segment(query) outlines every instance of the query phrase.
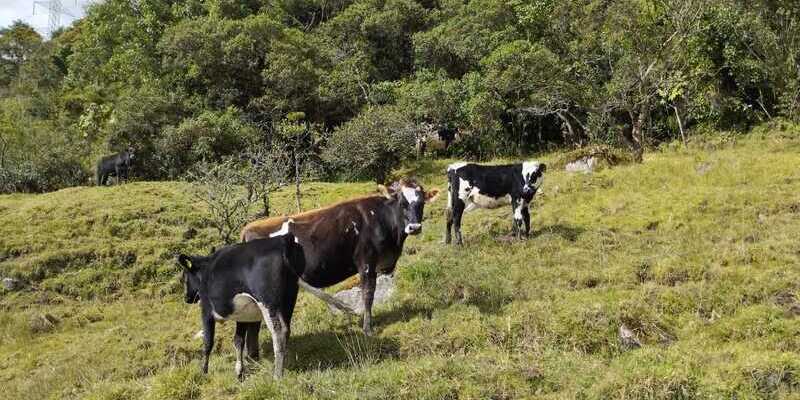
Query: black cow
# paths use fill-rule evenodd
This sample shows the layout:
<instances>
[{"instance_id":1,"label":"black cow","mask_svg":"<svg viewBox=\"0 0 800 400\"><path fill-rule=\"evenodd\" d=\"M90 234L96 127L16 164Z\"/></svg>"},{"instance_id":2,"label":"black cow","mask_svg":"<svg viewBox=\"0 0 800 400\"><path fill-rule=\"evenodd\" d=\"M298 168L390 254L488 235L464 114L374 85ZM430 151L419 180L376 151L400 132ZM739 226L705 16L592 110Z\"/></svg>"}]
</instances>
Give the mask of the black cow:
<instances>
[{"instance_id":1,"label":"black cow","mask_svg":"<svg viewBox=\"0 0 800 400\"><path fill-rule=\"evenodd\" d=\"M257 358L258 332L261 321L265 321L271 333L274 352L274 377L279 378L282 374L291 320L298 292L298 275L294 268L303 269L303 253L292 234L287 234L278 238L257 240L225 247L206 257L179 255L178 262L184 269L183 277L186 289L185 298L187 303L200 302L204 339L204 357L202 367L203 373L207 373L209 358L214 343L215 321L236 320L234 343L236 351L236 374L241 379L243 370L242 355L245 337L249 353Z\"/></svg>"},{"instance_id":2,"label":"black cow","mask_svg":"<svg viewBox=\"0 0 800 400\"><path fill-rule=\"evenodd\" d=\"M129 147L127 150L108 156L102 157L97 164L97 186L106 186L109 176L116 176L118 181L121 179L127 180L129 176L130 171L134 157L134 149Z\"/></svg>"},{"instance_id":3,"label":"black cow","mask_svg":"<svg viewBox=\"0 0 800 400\"><path fill-rule=\"evenodd\" d=\"M546 168L545 164L535 161L530 161L519 164L488 166L462 162L452 164L447 168L448 184L448 202L446 211L447 221L445 237L445 244L451 243L451 228L455 228L456 244L463 244L461 232L461 220L464 212L477 208L494 208L511 203L513 211L513 222L512 229L518 238L523 235L528 236L530 229L529 205L542 183L544 173Z\"/></svg>"},{"instance_id":4,"label":"black cow","mask_svg":"<svg viewBox=\"0 0 800 400\"><path fill-rule=\"evenodd\" d=\"M416 149L418 157L422 158L427 150L438 151L438 150L447 151L452 144L460 139L458 130L447 125L443 125L423 124L423 129L417 133L416 140Z\"/></svg>"},{"instance_id":5,"label":"black cow","mask_svg":"<svg viewBox=\"0 0 800 400\"><path fill-rule=\"evenodd\" d=\"M363 330L366 335L371 335L371 311L378 272L390 273L394 270L407 236L421 233L424 204L437 194L439 190L433 190L427 193L414 180L402 180L389 189L383 188L384 195L379 195L348 200L328 207L287 217L276 217L253 221L242 230L242 241L291 233L297 237L305 255L304 269L299 270L302 281L316 288L327 287L340 282L358 273L360 277L364 307Z\"/></svg>"}]
</instances>

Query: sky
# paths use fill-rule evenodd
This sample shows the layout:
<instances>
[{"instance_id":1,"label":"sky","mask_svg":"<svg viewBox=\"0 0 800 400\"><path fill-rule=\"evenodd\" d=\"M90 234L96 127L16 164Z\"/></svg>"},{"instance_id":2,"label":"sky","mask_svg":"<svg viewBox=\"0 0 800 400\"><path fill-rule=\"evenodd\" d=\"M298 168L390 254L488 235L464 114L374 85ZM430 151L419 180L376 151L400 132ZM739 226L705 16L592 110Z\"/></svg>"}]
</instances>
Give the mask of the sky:
<instances>
[{"instance_id":1,"label":"sky","mask_svg":"<svg viewBox=\"0 0 800 400\"><path fill-rule=\"evenodd\" d=\"M31 25L41 34L47 34L48 18L48 11L47 6L37 5L34 13L34 0L0 0L0 27L6 27L16 20L22 20ZM84 13L83 7L91 1L87 0L61 0L64 10L76 17L81 17ZM75 18L62 14L61 17L61 25L66 26L72 23Z\"/></svg>"}]
</instances>

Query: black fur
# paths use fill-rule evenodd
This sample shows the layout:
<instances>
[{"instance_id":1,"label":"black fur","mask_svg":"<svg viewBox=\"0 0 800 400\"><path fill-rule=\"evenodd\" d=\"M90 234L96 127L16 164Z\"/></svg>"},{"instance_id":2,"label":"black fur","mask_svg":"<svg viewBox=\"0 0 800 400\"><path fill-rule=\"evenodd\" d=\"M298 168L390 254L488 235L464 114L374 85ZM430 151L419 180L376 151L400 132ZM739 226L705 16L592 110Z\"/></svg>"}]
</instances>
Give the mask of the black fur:
<instances>
[{"instance_id":1,"label":"black fur","mask_svg":"<svg viewBox=\"0 0 800 400\"><path fill-rule=\"evenodd\" d=\"M134 157L134 152L132 148L129 148L128 150L101 158L97 164L97 185L102 186L107 185L109 177L114 176L118 178L118 180L128 180Z\"/></svg>"},{"instance_id":2,"label":"black fur","mask_svg":"<svg viewBox=\"0 0 800 400\"><path fill-rule=\"evenodd\" d=\"M183 277L186 289L185 300L189 303L200 302L204 339L204 357L202 370L205 374L208 369L208 360L214 343L215 315L226 318L234 312L233 299L236 294L248 294L265 307L275 330L272 338L275 351L274 375L279 378L282 374L287 342L290 332L290 324L298 291L298 275L295 268L302 270L304 263L303 253L291 233L277 238L261 239L225 247L206 257L178 255L178 263L185 268ZM248 352L251 357L258 358L258 332L261 322L237 322L234 344L237 350L237 359L241 360L241 354L245 338L247 338ZM268 316L262 315L265 321Z\"/></svg>"}]
</instances>

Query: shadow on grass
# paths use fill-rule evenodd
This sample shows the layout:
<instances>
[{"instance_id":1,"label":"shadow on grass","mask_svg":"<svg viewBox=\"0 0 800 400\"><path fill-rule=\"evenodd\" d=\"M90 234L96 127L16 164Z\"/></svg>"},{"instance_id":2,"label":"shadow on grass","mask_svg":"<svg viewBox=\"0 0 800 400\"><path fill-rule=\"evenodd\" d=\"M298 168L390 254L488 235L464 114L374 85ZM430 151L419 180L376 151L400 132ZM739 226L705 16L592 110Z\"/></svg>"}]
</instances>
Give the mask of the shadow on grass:
<instances>
[{"instance_id":1,"label":"shadow on grass","mask_svg":"<svg viewBox=\"0 0 800 400\"><path fill-rule=\"evenodd\" d=\"M581 227L567 225L561 224L556 224L549 226L543 227L539 230L535 230L531 235L531 238L536 238L542 235L548 234L549 235L556 235L560 236L564 239L572 242L576 241L581 234L586 230Z\"/></svg>"},{"instance_id":2,"label":"shadow on grass","mask_svg":"<svg viewBox=\"0 0 800 400\"><path fill-rule=\"evenodd\" d=\"M345 332L329 331L290 336L288 344L287 370L304 372L309 370L335 368L355 368L393 358L397 353L399 346L396 340L392 338L385 338L374 336L368 337L359 331ZM274 362L271 337L267 335L260 338L261 354L261 363L266 365Z\"/></svg>"}]
</instances>

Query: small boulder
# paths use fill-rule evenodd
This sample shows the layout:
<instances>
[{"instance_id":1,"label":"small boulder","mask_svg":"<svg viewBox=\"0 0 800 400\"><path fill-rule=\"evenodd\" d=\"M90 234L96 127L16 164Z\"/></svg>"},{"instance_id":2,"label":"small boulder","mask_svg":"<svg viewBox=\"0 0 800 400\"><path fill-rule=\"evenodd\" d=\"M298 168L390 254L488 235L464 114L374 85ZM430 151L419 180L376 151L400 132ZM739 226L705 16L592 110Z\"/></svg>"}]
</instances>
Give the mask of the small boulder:
<instances>
[{"instance_id":1,"label":"small boulder","mask_svg":"<svg viewBox=\"0 0 800 400\"><path fill-rule=\"evenodd\" d=\"M22 286L20 281L16 279L12 278L3 278L2 281L2 286L5 290L9 291L13 291L18 289Z\"/></svg>"},{"instance_id":2,"label":"small boulder","mask_svg":"<svg viewBox=\"0 0 800 400\"><path fill-rule=\"evenodd\" d=\"M620 343L624 349L628 350L632 349L641 348L641 343L633 331L632 331L627 327L623 324L619 326L619 331L618 331Z\"/></svg>"},{"instance_id":3,"label":"small boulder","mask_svg":"<svg viewBox=\"0 0 800 400\"><path fill-rule=\"evenodd\" d=\"M709 172L712 168L712 164L708 162L704 162L700 164L698 164L695 168L695 170L698 175L704 175Z\"/></svg>"},{"instance_id":4,"label":"small boulder","mask_svg":"<svg viewBox=\"0 0 800 400\"><path fill-rule=\"evenodd\" d=\"M387 275L379 275L376 282L376 286L373 303L373 307L386 302L393 294L395 289L395 285L393 276ZM364 309L362 298L360 285L349 289L340 291L332 296L345 303L356 313L363 313ZM330 306L329 307L335 312L341 312Z\"/></svg>"},{"instance_id":5,"label":"small boulder","mask_svg":"<svg viewBox=\"0 0 800 400\"><path fill-rule=\"evenodd\" d=\"M59 321L57 318L48 313L42 314L35 314L31 316L29 323L30 330L34 333L43 333L51 331L56 325Z\"/></svg>"},{"instance_id":6,"label":"small boulder","mask_svg":"<svg viewBox=\"0 0 800 400\"><path fill-rule=\"evenodd\" d=\"M598 164L597 158L593 157L584 157L571 162L566 164L565 169L568 172L581 172L587 174L594 172Z\"/></svg>"}]
</instances>

